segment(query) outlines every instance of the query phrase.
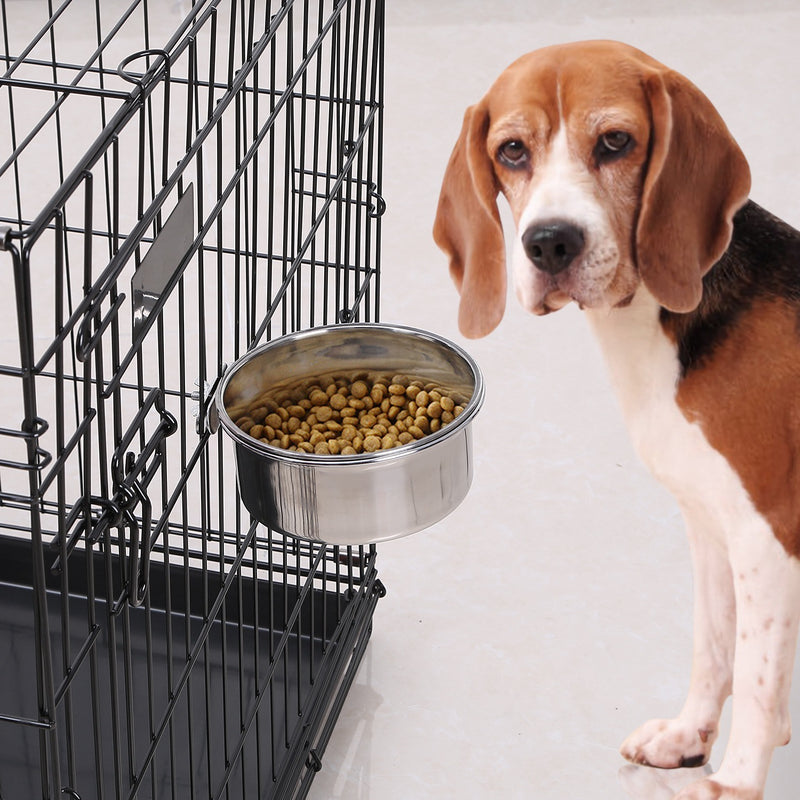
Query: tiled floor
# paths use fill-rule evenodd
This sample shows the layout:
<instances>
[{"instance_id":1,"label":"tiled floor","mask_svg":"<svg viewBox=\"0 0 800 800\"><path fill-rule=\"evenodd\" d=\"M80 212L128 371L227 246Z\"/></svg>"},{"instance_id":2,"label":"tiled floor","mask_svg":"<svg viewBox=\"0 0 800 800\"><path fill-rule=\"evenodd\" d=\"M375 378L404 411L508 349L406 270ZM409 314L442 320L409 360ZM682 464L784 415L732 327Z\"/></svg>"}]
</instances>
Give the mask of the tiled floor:
<instances>
[{"instance_id":1,"label":"tiled floor","mask_svg":"<svg viewBox=\"0 0 800 800\"><path fill-rule=\"evenodd\" d=\"M587 38L614 38L634 44L690 77L716 103L751 162L754 200L798 226L800 222L800 103L795 87L800 71L800 11L795 0L706 0L668 4L653 0L563 3L394 0L388 10L383 318L435 330L465 345L481 364L489 387L486 405L475 425L477 468L472 492L457 512L427 532L380 547L381 576L389 592L378 606L372 643L311 793L312 800L490 800L511 798L545 800L665 800L691 776L626 767L616 748L641 721L678 712L688 680L691 627L691 579L686 542L674 502L644 471L631 450L596 348L577 309L570 308L544 319L527 318L511 298L504 323L486 340L465 342L456 331L456 296L430 234L441 176L467 105L477 101L503 67L521 53L552 43ZM776 752L766 800L791 800L797 796L799 742ZM800 719L800 680L796 680L793 714Z\"/></svg>"}]
</instances>

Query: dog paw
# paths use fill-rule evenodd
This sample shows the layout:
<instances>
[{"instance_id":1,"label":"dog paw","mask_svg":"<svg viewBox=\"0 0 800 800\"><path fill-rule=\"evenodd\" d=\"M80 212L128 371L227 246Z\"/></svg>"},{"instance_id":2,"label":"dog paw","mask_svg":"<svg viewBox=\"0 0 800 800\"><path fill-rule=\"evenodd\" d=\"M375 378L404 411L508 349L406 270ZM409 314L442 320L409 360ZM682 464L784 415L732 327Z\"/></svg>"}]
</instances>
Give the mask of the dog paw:
<instances>
[{"instance_id":1,"label":"dog paw","mask_svg":"<svg viewBox=\"0 0 800 800\"><path fill-rule=\"evenodd\" d=\"M707 763L717 732L713 726L703 727L678 719L668 720L655 719L644 724L625 740L620 749L621 754L628 760L634 763L648 766L671 769L683 767L697 767Z\"/></svg>"},{"instance_id":2,"label":"dog paw","mask_svg":"<svg viewBox=\"0 0 800 800\"><path fill-rule=\"evenodd\" d=\"M703 779L690 785L675 795L674 800L763 800L763 792L756 789L746 789L727 787L712 779Z\"/></svg>"}]
</instances>

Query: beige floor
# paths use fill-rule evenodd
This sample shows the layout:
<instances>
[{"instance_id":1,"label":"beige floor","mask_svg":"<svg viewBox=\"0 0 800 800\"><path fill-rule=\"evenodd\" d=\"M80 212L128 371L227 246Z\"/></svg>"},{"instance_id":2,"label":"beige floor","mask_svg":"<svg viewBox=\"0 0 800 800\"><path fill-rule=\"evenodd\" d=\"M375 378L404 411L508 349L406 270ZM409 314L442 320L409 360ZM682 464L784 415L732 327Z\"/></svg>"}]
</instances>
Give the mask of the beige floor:
<instances>
[{"instance_id":1,"label":"beige floor","mask_svg":"<svg viewBox=\"0 0 800 800\"><path fill-rule=\"evenodd\" d=\"M754 176L753 198L796 226L800 225L800 94L800 8L795 0L705 0L667 4L656 0L544 3L530 1L394 0L388 10L383 318L433 329L467 346L484 369L489 397L475 425L477 468L472 492L457 512L427 532L380 547L381 574L389 592L377 610L373 640L311 793L312 800L528 800L662 800L673 795L658 773L627 768L616 750L624 737L645 719L678 712L687 682L690 656L691 575L681 522L671 498L648 477L631 451L595 346L578 311L572 308L542 320L526 317L511 300L505 321L488 339L464 343L455 328L456 296L430 232L441 176L466 106L478 100L499 71L518 55L546 44L585 38L613 38L633 43L693 79L715 102L749 158ZM776 753L766 800L791 800L798 797L800 742ZM793 716L800 719L800 681L796 681ZM692 774L666 775L678 788Z\"/></svg>"}]
</instances>

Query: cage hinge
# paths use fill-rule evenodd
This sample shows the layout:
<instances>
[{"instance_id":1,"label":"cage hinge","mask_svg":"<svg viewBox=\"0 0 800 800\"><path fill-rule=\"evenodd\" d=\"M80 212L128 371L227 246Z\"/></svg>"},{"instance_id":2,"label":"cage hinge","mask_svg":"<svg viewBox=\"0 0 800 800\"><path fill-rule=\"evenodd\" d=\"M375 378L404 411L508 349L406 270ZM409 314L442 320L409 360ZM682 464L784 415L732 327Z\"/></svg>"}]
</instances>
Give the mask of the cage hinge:
<instances>
[{"instance_id":1,"label":"cage hinge","mask_svg":"<svg viewBox=\"0 0 800 800\"><path fill-rule=\"evenodd\" d=\"M4 251L8 249L11 231L11 227L7 226L0 226L0 250Z\"/></svg>"},{"instance_id":2,"label":"cage hinge","mask_svg":"<svg viewBox=\"0 0 800 800\"><path fill-rule=\"evenodd\" d=\"M316 750L312 748L308 753L306 761L306 767L316 772L322 771L322 761Z\"/></svg>"},{"instance_id":3,"label":"cage hinge","mask_svg":"<svg viewBox=\"0 0 800 800\"><path fill-rule=\"evenodd\" d=\"M382 217L386 210L386 202L382 195L378 191L377 184L370 184L370 197L373 201L368 210L368 214L371 218L376 219Z\"/></svg>"},{"instance_id":4,"label":"cage hinge","mask_svg":"<svg viewBox=\"0 0 800 800\"><path fill-rule=\"evenodd\" d=\"M372 591L378 598L382 598L386 596L387 592L384 584L378 579L376 579L373 585Z\"/></svg>"}]
</instances>

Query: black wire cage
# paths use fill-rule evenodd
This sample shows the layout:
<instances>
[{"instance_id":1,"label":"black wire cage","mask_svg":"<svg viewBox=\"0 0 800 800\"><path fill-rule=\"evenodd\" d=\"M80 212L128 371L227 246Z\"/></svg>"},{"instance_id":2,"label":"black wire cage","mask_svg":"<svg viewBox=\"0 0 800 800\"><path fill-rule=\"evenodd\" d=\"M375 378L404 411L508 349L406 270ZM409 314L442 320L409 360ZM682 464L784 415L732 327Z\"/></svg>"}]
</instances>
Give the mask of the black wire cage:
<instances>
[{"instance_id":1,"label":"black wire cage","mask_svg":"<svg viewBox=\"0 0 800 800\"><path fill-rule=\"evenodd\" d=\"M378 319L382 140L383 0L35 0L0 0L0 408L0 798L300 798L306 795L366 645L381 587L374 548L333 547L282 536L251 521L238 500L232 446L209 428L209 400L227 365L266 339L317 325Z\"/></svg>"}]
</instances>

